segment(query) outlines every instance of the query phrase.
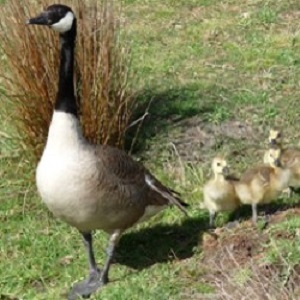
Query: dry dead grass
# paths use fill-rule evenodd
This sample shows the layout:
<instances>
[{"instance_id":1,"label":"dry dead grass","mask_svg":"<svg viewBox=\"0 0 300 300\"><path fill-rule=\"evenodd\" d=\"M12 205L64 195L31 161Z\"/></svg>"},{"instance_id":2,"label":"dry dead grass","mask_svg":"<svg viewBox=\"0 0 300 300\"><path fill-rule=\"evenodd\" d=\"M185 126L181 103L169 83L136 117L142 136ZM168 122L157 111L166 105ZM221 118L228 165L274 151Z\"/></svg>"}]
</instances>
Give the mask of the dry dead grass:
<instances>
[{"instance_id":1,"label":"dry dead grass","mask_svg":"<svg viewBox=\"0 0 300 300\"><path fill-rule=\"evenodd\" d=\"M91 142L109 144L122 147L124 136L134 104L134 99L128 88L129 80L130 50L122 41L120 35L120 7L115 7L112 1L83 0L63 1L72 7L78 17L78 34L76 48L76 72L77 96L81 106L80 115L85 135ZM0 62L2 82L7 100L14 111L12 119L21 135L27 148L38 158L45 142L50 121L57 88L59 56L59 50L58 35L48 29L35 26L25 26L25 20L39 13L51 1L10 0L1 6L0 34L2 56Z\"/></svg>"}]
</instances>

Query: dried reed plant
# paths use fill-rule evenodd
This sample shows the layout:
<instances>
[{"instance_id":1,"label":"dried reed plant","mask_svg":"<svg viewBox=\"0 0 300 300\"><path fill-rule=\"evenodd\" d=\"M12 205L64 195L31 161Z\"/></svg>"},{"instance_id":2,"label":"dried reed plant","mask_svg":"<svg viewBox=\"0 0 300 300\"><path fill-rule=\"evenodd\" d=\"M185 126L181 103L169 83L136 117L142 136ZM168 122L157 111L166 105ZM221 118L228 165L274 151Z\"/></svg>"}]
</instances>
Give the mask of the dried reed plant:
<instances>
[{"instance_id":1,"label":"dried reed plant","mask_svg":"<svg viewBox=\"0 0 300 300\"><path fill-rule=\"evenodd\" d=\"M78 102L80 103L80 117L85 136L90 142L107 144L122 147L125 133L134 105L134 98L129 88L130 76L130 48L121 40L120 9L120 4L107 0L67 0L62 3L71 6L77 16L78 22L78 33L76 47L75 79ZM44 146L51 117L57 89L59 58L59 50L58 35L51 30L35 26L25 26L25 20L40 13L46 6L54 3L47 0L10 0L1 5L0 34L1 43L0 76L7 100L15 113L13 119L26 147L38 159Z\"/></svg>"}]
</instances>

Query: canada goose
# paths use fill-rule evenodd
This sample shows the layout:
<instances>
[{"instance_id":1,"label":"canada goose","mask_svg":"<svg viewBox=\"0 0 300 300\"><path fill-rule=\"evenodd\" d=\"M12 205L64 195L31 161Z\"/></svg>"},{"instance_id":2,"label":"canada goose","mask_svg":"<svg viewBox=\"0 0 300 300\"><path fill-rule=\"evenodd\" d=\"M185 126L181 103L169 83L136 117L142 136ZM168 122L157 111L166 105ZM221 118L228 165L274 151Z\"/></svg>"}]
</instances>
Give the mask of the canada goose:
<instances>
[{"instance_id":1,"label":"canada goose","mask_svg":"<svg viewBox=\"0 0 300 300\"><path fill-rule=\"evenodd\" d=\"M76 299L81 296L86 297L108 282L108 273L117 242L124 231L135 224L150 217L169 205L174 205L186 213L185 207L187 204L180 200L176 193L162 184L145 168L122 151L116 148L102 145L93 145L88 143L83 136L79 121L73 81L74 52L76 35L76 18L70 7L59 4L50 6L38 16L28 20L26 24L46 25L60 33L60 61L58 91L46 145L40 161L37 167L36 176L37 187L41 197L51 212L57 217L77 228L82 235L88 256L90 271L89 277L81 283L75 285L69 295L69 300ZM110 234L107 252L107 259L101 272L97 267L92 244L92 230L100 229Z\"/></svg>"},{"instance_id":2,"label":"canada goose","mask_svg":"<svg viewBox=\"0 0 300 300\"><path fill-rule=\"evenodd\" d=\"M281 152L280 148L269 148L268 153L269 165L266 164L257 166L249 169L242 175L240 181L234 183L235 185L236 192L242 204L250 204L252 207L252 219L255 224L257 221L257 204L266 204L270 202L278 196L281 191L285 189L288 185L290 178L290 171L282 167L281 156Z\"/></svg>"},{"instance_id":3,"label":"canada goose","mask_svg":"<svg viewBox=\"0 0 300 300\"><path fill-rule=\"evenodd\" d=\"M214 225L214 220L217 213L223 211L233 211L238 208L239 204L240 204L234 188L233 179L227 177L229 170L227 163L225 159L220 157L215 157L212 162L211 166L214 174L212 178L205 184L203 189L204 201L203 206L209 211L210 219L209 223L212 228Z\"/></svg>"},{"instance_id":4,"label":"canada goose","mask_svg":"<svg viewBox=\"0 0 300 300\"><path fill-rule=\"evenodd\" d=\"M270 129L268 139L269 148L280 147L282 147L282 133L280 130L276 129L272 128L274 129ZM269 162L269 152L267 149L264 154L264 158L263 160L265 164L268 164Z\"/></svg>"}]
</instances>

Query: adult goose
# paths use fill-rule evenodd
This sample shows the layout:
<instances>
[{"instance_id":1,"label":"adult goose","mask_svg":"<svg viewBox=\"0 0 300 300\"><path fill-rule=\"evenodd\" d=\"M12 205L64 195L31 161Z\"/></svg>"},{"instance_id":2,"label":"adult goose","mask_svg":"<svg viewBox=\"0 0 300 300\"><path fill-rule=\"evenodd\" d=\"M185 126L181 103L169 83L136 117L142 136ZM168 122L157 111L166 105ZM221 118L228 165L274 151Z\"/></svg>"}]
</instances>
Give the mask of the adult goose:
<instances>
[{"instance_id":1,"label":"adult goose","mask_svg":"<svg viewBox=\"0 0 300 300\"><path fill-rule=\"evenodd\" d=\"M73 79L74 52L76 35L76 18L71 8L60 4L50 6L38 16L28 20L27 24L45 25L59 32L60 38L60 62L58 91L53 115L48 134L47 142L36 172L37 187L41 197L51 212L57 217L77 228L82 235L88 256L90 269L89 278L73 286L68 298L70 300L89 296L99 288L108 282L108 273L117 242L124 231L135 224L148 218L170 205L174 205L184 212L187 204L180 200L177 193L166 187L153 176L146 168L119 149L103 145L93 145L87 142L83 136L79 121ZM92 230L100 229L110 234L107 252L107 259L101 272L97 267L92 244Z\"/></svg>"}]
</instances>

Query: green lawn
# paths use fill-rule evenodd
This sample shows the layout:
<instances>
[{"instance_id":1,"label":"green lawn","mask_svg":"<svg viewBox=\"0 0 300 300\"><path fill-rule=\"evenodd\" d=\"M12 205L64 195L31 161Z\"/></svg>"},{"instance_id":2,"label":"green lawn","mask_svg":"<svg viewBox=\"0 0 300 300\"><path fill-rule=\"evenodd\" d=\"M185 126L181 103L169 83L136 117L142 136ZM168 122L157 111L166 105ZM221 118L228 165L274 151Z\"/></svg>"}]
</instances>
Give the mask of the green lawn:
<instances>
[{"instance_id":1,"label":"green lawn","mask_svg":"<svg viewBox=\"0 0 300 300\"><path fill-rule=\"evenodd\" d=\"M135 156L140 159L164 182L182 192L183 198L191 204L189 219L184 217L175 209L169 209L148 222L133 229L122 237L110 276L112 282L91 299L141 299L145 300L184 299L237 299L247 287L256 287L257 275L254 267L263 264L271 265L277 275L275 283L282 286L280 297L287 293L290 299L299 299L297 292L287 284L293 278L299 286L300 279L293 275L299 269L300 260L299 227L299 210L291 210L289 215L265 228L254 229L256 233L266 235L261 254L251 264L240 262L231 268L221 270L225 285L225 292L208 275L214 274L206 257L204 243L209 215L198 207L202 197L202 184L208 178L211 158L220 152L227 155L233 169L239 173L249 165L261 161L269 128L274 125L283 129L286 143L300 147L299 101L300 97L300 41L299 28L300 2L296 0L241 0L216 1L212 0L124 0L123 15L127 37L131 44L133 55L133 69L137 76L136 88L140 91L138 95L140 101L144 103L151 100L150 116L143 125L134 149ZM0 251L0 299L63 299L72 284L87 275L87 264L84 249L79 235L75 230L53 218L38 197L33 179L35 168L28 160L11 122L11 107L14 101L8 103L0 100L0 222L1 226ZM237 121L249 129L250 134L232 136L221 129ZM97 261L103 262L107 237L99 231L95 239ZM298 195L290 199L282 198L273 206L283 211L296 204L300 204ZM208 133L206 142L200 144L198 128ZM230 217L225 214L218 217L217 224L222 227ZM242 220L250 219L250 207L242 210ZM231 288L236 290L235 298L231 298L226 294ZM224 236L233 236L240 227L229 232Z\"/></svg>"}]
</instances>

